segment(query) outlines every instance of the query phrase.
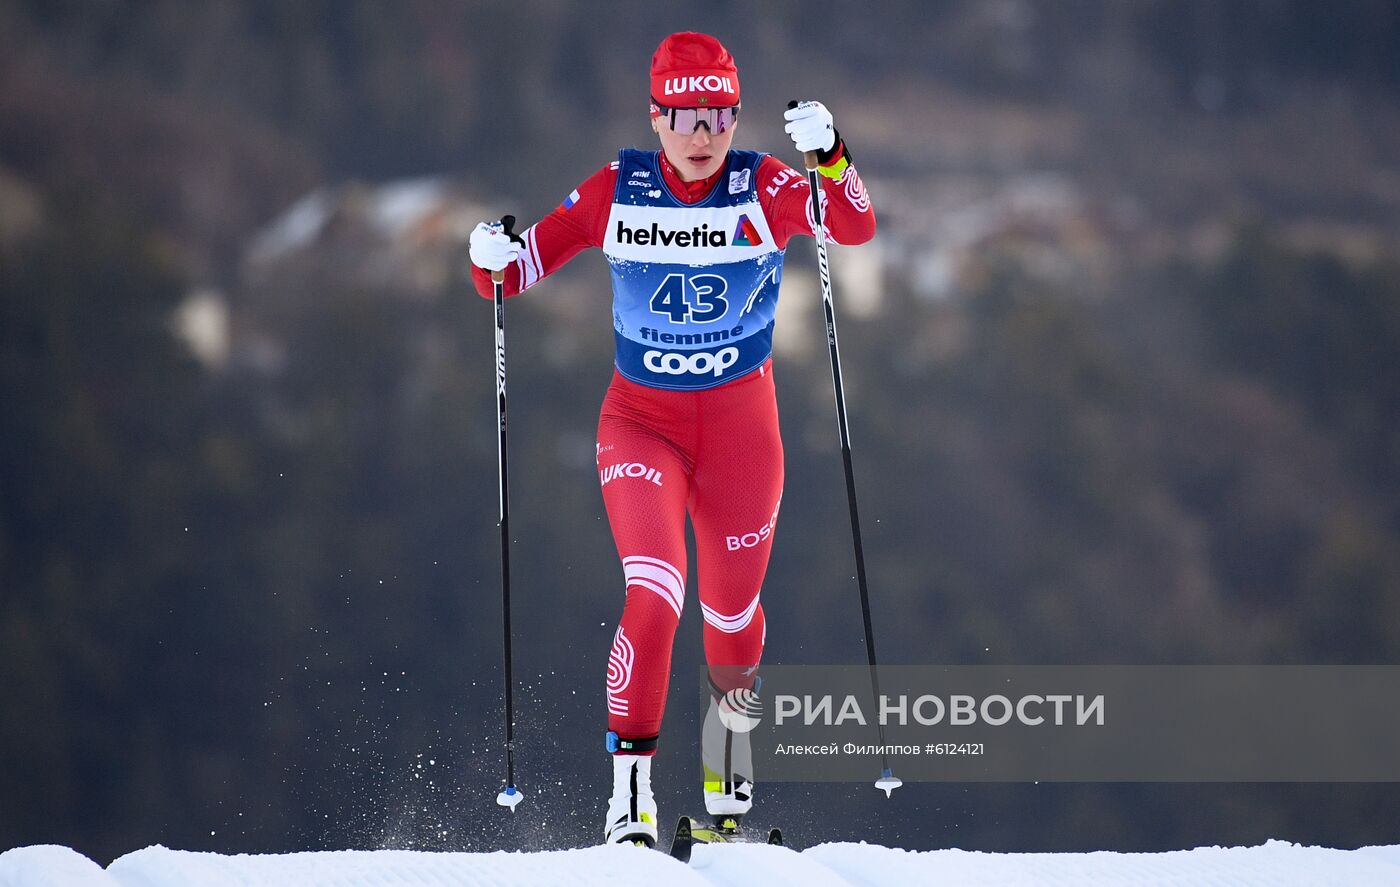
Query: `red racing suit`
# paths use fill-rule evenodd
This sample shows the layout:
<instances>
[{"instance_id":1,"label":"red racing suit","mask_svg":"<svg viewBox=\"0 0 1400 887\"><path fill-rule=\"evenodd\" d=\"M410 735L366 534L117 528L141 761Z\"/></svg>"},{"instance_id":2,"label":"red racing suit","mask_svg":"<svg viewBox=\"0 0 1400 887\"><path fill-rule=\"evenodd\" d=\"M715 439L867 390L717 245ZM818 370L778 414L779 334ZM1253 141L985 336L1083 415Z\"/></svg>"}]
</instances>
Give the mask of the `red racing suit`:
<instances>
[{"instance_id":1,"label":"red racing suit","mask_svg":"<svg viewBox=\"0 0 1400 887\"><path fill-rule=\"evenodd\" d=\"M749 685L761 659L766 627L760 596L782 497L783 458L772 375L770 305L766 341L747 342L742 374L694 391L648 383L623 360L621 283L614 265L614 317L619 334L619 364L603 403L598 427L597 456L602 495L623 570L626 597L607 667L608 726L621 738L641 741L644 754L659 735L669 682L672 644L683 606L688 568L684 532L687 513L694 527L698 591L704 620L704 647L713 680L722 692ZM640 152L625 152L585 181L558 208L521 234L526 246L519 260L504 270L507 297L533 286L586 248L615 246L618 233L637 236L620 221L620 204L639 193L625 190L618 168ZM746 246L770 237L777 269L769 284L775 302L783 252L791 236L813 234L808 178L770 155L756 155L749 168L763 219L743 217L733 240ZM825 226L830 240L850 246L870 240L876 221L867 191L839 141L821 169ZM623 172L655 198L678 205L699 206L722 195L726 166L706 181L684 183L661 154L644 156L664 183L664 195L647 172ZM685 361L653 349L645 366L674 373ZM473 267L473 280L482 297L493 297L489 273ZM727 179L731 193L740 177L747 188L750 174L741 170ZM651 341L673 341L676 336L644 328ZM716 232L696 227L695 240L718 237ZM674 310L678 300L667 294L660 308ZM677 252L665 253L672 271Z\"/></svg>"}]
</instances>

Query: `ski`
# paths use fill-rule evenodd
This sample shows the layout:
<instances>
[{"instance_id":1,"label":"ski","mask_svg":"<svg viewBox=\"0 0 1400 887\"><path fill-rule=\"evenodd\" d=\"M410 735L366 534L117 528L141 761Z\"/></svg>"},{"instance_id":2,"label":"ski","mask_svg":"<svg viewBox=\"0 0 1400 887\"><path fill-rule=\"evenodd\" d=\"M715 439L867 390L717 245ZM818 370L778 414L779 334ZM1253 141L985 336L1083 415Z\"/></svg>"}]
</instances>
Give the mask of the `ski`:
<instances>
[{"instance_id":1,"label":"ski","mask_svg":"<svg viewBox=\"0 0 1400 887\"><path fill-rule=\"evenodd\" d=\"M682 816L678 819L669 854L682 862L689 862L694 844L758 843L754 839L741 831L738 816L719 816L712 825L704 825L690 816ZM780 829L775 827L769 830L766 841L768 845L783 846L784 840Z\"/></svg>"}]
</instances>

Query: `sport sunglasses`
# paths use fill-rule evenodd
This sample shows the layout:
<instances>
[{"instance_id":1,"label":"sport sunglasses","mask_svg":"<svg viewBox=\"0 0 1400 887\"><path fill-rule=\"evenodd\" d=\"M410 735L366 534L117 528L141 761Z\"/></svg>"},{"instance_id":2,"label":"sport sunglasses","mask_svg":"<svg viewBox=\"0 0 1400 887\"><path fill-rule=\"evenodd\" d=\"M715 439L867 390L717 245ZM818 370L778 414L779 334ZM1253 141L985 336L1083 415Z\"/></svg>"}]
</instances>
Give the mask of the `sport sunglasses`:
<instances>
[{"instance_id":1,"label":"sport sunglasses","mask_svg":"<svg viewBox=\"0 0 1400 887\"><path fill-rule=\"evenodd\" d=\"M691 135L703 124L711 134L720 134L732 127L736 121L739 111L739 106L708 108L674 108L662 106L653 98L651 103L653 115L665 119L667 126L673 131Z\"/></svg>"}]
</instances>

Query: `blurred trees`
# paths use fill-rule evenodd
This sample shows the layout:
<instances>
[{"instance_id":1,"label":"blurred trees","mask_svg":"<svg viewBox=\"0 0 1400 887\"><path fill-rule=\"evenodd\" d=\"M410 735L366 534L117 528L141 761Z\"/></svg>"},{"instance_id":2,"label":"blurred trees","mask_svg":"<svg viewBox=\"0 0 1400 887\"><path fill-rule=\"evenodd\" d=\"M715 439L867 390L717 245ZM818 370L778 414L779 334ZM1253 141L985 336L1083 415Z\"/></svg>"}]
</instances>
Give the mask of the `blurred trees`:
<instances>
[{"instance_id":1,"label":"blurred trees","mask_svg":"<svg viewBox=\"0 0 1400 887\"><path fill-rule=\"evenodd\" d=\"M156 757L160 768L181 763L180 738L167 732L166 705L157 688L178 688L190 673L176 651L193 638L218 647L227 615L216 595L208 608L187 608L176 603L199 593L205 558L219 551L221 538L194 528L203 544L191 544L190 514L223 509L229 493L226 474L202 459L214 417L200 374L169 334L169 314L182 291L159 237L74 204L50 208L65 224L48 226L0 264L0 578L0 673L6 677L5 717L0 723L5 828L60 819L85 809L99 818L117 820L135 814L144 798L137 755Z\"/></svg>"}]
</instances>

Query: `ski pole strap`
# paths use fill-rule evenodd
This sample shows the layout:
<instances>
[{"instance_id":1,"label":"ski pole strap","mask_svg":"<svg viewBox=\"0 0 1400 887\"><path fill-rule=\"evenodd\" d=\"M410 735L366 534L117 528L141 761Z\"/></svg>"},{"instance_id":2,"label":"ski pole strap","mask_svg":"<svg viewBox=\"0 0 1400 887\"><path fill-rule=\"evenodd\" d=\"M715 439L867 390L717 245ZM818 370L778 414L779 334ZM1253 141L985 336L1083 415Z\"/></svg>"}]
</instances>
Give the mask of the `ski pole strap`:
<instances>
[{"instance_id":1,"label":"ski pole strap","mask_svg":"<svg viewBox=\"0 0 1400 887\"><path fill-rule=\"evenodd\" d=\"M818 165L817 169L820 174L825 177L838 182L849 165L848 157L843 154L834 162L828 165Z\"/></svg>"},{"instance_id":2,"label":"ski pole strap","mask_svg":"<svg viewBox=\"0 0 1400 887\"><path fill-rule=\"evenodd\" d=\"M526 246L525 241L512 230L517 220L514 215L507 214L502 217L499 223L503 231L511 241L518 243L522 247ZM494 284L500 284L504 282L505 275L504 269L490 272L491 279Z\"/></svg>"},{"instance_id":3,"label":"ski pole strap","mask_svg":"<svg viewBox=\"0 0 1400 887\"><path fill-rule=\"evenodd\" d=\"M613 754L622 753L638 753L654 751L658 748L659 736L633 739L625 739L621 737L614 731L608 731L605 736L605 745L608 752Z\"/></svg>"}]
</instances>

